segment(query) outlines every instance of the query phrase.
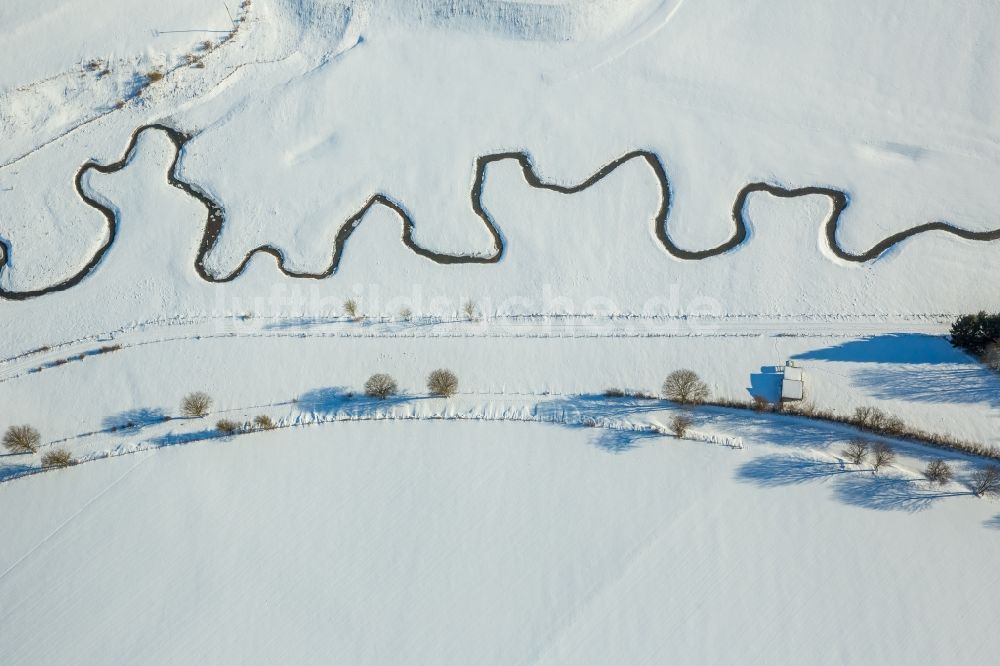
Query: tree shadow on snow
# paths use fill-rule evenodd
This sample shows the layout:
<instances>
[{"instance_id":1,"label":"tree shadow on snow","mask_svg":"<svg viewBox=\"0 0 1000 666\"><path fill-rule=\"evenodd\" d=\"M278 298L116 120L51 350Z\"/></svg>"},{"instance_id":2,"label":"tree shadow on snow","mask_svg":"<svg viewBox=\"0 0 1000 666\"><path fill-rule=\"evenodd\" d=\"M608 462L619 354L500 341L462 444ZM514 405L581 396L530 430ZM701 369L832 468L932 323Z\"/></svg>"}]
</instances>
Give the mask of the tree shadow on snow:
<instances>
[{"instance_id":1,"label":"tree shadow on snow","mask_svg":"<svg viewBox=\"0 0 1000 666\"><path fill-rule=\"evenodd\" d=\"M374 409L386 409L397 405L414 401L417 397L408 395L397 395L382 399L367 396L363 394L357 394L342 387L327 387L312 390L300 396L296 402L298 409L303 412L321 415L330 415L338 413L361 413L370 411Z\"/></svg>"},{"instance_id":2,"label":"tree shadow on snow","mask_svg":"<svg viewBox=\"0 0 1000 666\"><path fill-rule=\"evenodd\" d=\"M628 430L603 429L593 438L592 443L599 448L612 453L622 453L639 446L642 441L648 439L659 439L663 436L657 432Z\"/></svg>"},{"instance_id":3,"label":"tree shadow on snow","mask_svg":"<svg viewBox=\"0 0 1000 666\"><path fill-rule=\"evenodd\" d=\"M971 358L953 347L944 337L925 334L898 333L874 336L858 340L853 340L822 349L813 350L795 355L793 359L835 361L861 363L910 364L975 363Z\"/></svg>"},{"instance_id":4,"label":"tree shadow on snow","mask_svg":"<svg viewBox=\"0 0 1000 666\"><path fill-rule=\"evenodd\" d=\"M987 403L993 407L1000 407L1000 376L983 366L971 364L916 368L912 367L884 368L859 371L854 378L875 397L882 399L898 399L934 403Z\"/></svg>"},{"instance_id":5,"label":"tree shadow on snow","mask_svg":"<svg viewBox=\"0 0 1000 666\"><path fill-rule=\"evenodd\" d=\"M737 470L737 479L754 483L765 488L774 488L811 482L833 480L834 498L846 504L875 510L917 512L929 508L935 500L947 497L968 495L964 492L941 492L924 488L920 480L874 476L869 470L854 468L837 461L824 461L798 456L771 455L751 460Z\"/></svg>"},{"instance_id":6,"label":"tree shadow on snow","mask_svg":"<svg viewBox=\"0 0 1000 666\"><path fill-rule=\"evenodd\" d=\"M984 526L993 529L1000 530L1000 514L984 522Z\"/></svg>"},{"instance_id":7,"label":"tree shadow on snow","mask_svg":"<svg viewBox=\"0 0 1000 666\"><path fill-rule=\"evenodd\" d=\"M217 438L222 438L221 433L215 429L204 429L199 431L178 433L173 432L158 436L149 440L149 444L157 448L161 448L171 446L201 441Z\"/></svg>"},{"instance_id":8,"label":"tree shadow on snow","mask_svg":"<svg viewBox=\"0 0 1000 666\"><path fill-rule=\"evenodd\" d=\"M585 394L554 399L538 405L536 412L542 419L574 423L589 419L597 421L604 419L623 419L631 416L670 409L671 405L659 399L642 399L627 397L615 398L594 394Z\"/></svg>"},{"instance_id":9,"label":"tree shadow on snow","mask_svg":"<svg viewBox=\"0 0 1000 666\"><path fill-rule=\"evenodd\" d=\"M2 482L37 471L38 468L28 465L16 464L0 467L0 482Z\"/></svg>"},{"instance_id":10,"label":"tree shadow on snow","mask_svg":"<svg viewBox=\"0 0 1000 666\"><path fill-rule=\"evenodd\" d=\"M872 475L858 475L839 482L834 490L837 498L847 504L876 510L887 511L891 510L913 512L921 511L930 507L934 501L945 497L966 495L970 493L948 492L937 492L921 488L918 481L911 479L877 477Z\"/></svg>"},{"instance_id":11,"label":"tree shadow on snow","mask_svg":"<svg viewBox=\"0 0 1000 666\"><path fill-rule=\"evenodd\" d=\"M824 461L798 456L771 455L754 459L745 464L737 470L737 479L752 482L762 487L772 488L817 481L824 481L843 474L857 473L853 470L849 469L839 462Z\"/></svg>"},{"instance_id":12,"label":"tree shadow on snow","mask_svg":"<svg viewBox=\"0 0 1000 666\"><path fill-rule=\"evenodd\" d=\"M102 427L107 431L113 432L120 430L137 430L166 421L170 418L162 408L137 408L122 412L118 414L106 417L102 420Z\"/></svg>"},{"instance_id":13,"label":"tree shadow on snow","mask_svg":"<svg viewBox=\"0 0 1000 666\"><path fill-rule=\"evenodd\" d=\"M759 414L751 411L711 407L702 407L697 412L700 426L711 426L721 432L745 432L748 438L782 446L825 450L833 446L843 445L848 436L834 424L811 422L806 417L768 413Z\"/></svg>"}]
</instances>

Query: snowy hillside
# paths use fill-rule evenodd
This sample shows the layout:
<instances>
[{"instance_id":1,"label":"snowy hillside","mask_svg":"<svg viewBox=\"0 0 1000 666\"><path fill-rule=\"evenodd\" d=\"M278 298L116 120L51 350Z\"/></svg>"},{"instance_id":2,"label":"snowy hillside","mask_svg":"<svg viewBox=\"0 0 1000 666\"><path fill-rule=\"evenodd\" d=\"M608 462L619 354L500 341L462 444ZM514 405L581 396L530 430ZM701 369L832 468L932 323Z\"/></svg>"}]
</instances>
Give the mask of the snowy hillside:
<instances>
[{"instance_id":1,"label":"snowy hillside","mask_svg":"<svg viewBox=\"0 0 1000 666\"><path fill-rule=\"evenodd\" d=\"M765 0L179 0L5 0L0 7L0 422L0 433L38 434L0 454L0 663L967 663L996 653L1000 502L975 480L1000 458L1000 339L994 366L948 342L949 325L961 314L1000 309L1000 4ZM665 400L664 378L687 367L706 382L702 406ZM459 387L449 398L434 395L426 380L437 367L454 371ZM399 390L385 400L363 394L372 374L390 373ZM805 400L782 402L783 381L802 372ZM199 390L212 398L201 414L182 414L181 401ZM857 465L847 449L861 438L870 449ZM954 474L939 484L926 476L940 462ZM896 454L875 471L876 448Z\"/></svg>"}]
</instances>

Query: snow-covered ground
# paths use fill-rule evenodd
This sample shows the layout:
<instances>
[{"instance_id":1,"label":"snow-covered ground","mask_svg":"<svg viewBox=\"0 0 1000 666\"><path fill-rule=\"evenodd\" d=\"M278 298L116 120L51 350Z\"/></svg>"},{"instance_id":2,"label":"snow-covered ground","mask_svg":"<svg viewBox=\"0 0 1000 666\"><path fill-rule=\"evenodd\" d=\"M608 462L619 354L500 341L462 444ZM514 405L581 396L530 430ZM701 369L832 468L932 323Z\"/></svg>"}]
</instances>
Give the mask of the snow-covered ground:
<instances>
[{"instance_id":1,"label":"snow-covered ground","mask_svg":"<svg viewBox=\"0 0 1000 666\"><path fill-rule=\"evenodd\" d=\"M293 433L282 431L137 455L0 486L0 624L0 650L7 663L348 663L352 664L955 663L986 661L997 651L996 600L1000 585L995 563L998 506L905 481L842 470L835 463L769 445L741 451L697 443L647 438L617 456L601 448L599 432L548 424L409 423L337 424Z\"/></svg>"},{"instance_id":2,"label":"snow-covered ground","mask_svg":"<svg viewBox=\"0 0 1000 666\"><path fill-rule=\"evenodd\" d=\"M720 400L776 399L785 361L804 368L808 402L839 414L874 405L925 431L1000 447L1000 376L947 342L948 325L960 313L1000 309L1000 86L1000 4L984 2L689 0L246 0L230 3L128 0L5 0L0 7L0 409L0 428L30 422L43 433L39 453L0 457L0 663L968 663L996 653L998 503L970 495L969 478L985 461L903 440L888 440L900 457L877 477L843 460L852 427L782 415L700 406L688 441L672 437L667 424L681 410L661 400L604 397L606 388L657 394L667 372L686 366L698 372ZM456 371L461 389L449 400L427 396L424 378L439 366ZM214 423L271 417L279 428L220 440ZM395 375L403 394L382 402L359 395L375 371ZM180 398L199 389L215 398L205 419L179 418ZM921 472L936 457L955 467L955 481L932 488ZM39 473L42 455L60 446L83 464ZM357 300L363 321L343 316L347 298Z\"/></svg>"}]
</instances>

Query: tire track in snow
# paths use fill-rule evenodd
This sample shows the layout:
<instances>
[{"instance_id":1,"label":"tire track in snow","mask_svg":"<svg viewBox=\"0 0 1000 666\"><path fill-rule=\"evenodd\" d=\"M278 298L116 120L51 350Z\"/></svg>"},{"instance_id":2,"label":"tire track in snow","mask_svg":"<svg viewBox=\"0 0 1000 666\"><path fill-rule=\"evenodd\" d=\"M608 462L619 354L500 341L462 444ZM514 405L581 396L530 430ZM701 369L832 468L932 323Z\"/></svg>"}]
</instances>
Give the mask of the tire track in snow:
<instances>
[{"instance_id":1,"label":"tire track in snow","mask_svg":"<svg viewBox=\"0 0 1000 666\"><path fill-rule=\"evenodd\" d=\"M482 203L487 168L496 161L513 160L520 165L525 182L533 188L568 195L579 193L591 188L625 164L635 160L644 161L659 182L660 206L653 220L656 238L669 254L680 260L703 260L727 253L740 247L749 237L749 226L746 220L746 206L749 195L761 192L780 198L793 198L816 195L825 196L831 201L832 210L824 225L827 245L834 256L847 262L862 263L873 261L895 246L916 235L931 231L941 231L968 240L989 242L1000 239L1000 228L983 231L973 231L940 221L928 222L891 235L863 252L855 253L840 247L837 234L842 214L849 204L848 193L833 188L814 186L791 189L764 182L749 183L738 192L732 210L733 232L729 239L716 246L705 249L688 249L678 246L670 237L668 223L672 194L666 168L657 154L649 150L631 151L600 168L595 174L575 186L544 181L536 170L528 153L523 151L489 154L476 159L475 176L470 195L472 210L483 223L494 241L491 254L446 254L421 246L412 238L416 223L403 204L382 193L373 194L364 205L342 225L335 238L329 267L317 273L295 271L288 268L281 250L270 244L261 245L249 251L237 267L227 274L215 275L206 268L205 259L215 247L225 227L225 209L196 184L181 179L177 174L179 159L192 135L164 124L156 123L137 127L120 161L105 165L90 161L80 167L74 182L78 194L85 203L99 211L106 219L108 238L79 272L56 285L36 290L17 291L0 288L0 299L24 300L68 289L78 284L97 268L117 237L118 221L115 210L86 193L82 180L90 170L111 174L124 169L130 161L140 137L147 131L162 131L174 145L175 153L167 174L169 183L202 203L208 213L194 268L200 277L209 283L228 283L240 276L256 253L267 254L275 259L278 268L285 276L295 278L324 279L334 274L338 268L348 240L370 210L377 206L387 207L402 220L402 243L417 255L442 265L499 263L506 248L501 231ZM10 245L0 238L3 259L0 263L0 276L10 260Z\"/></svg>"},{"instance_id":2,"label":"tire track in snow","mask_svg":"<svg viewBox=\"0 0 1000 666\"><path fill-rule=\"evenodd\" d=\"M91 506L110 491L129 475L140 465L150 458L143 458L127 469L124 473L86 502L75 512L15 561L4 571L0 575L0 582L4 579L24 561L81 515ZM16 610L20 604L18 604L8 610L6 614L0 618L0 624ZM42 468L33 472L46 471L58 468Z\"/></svg>"}]
</instances>

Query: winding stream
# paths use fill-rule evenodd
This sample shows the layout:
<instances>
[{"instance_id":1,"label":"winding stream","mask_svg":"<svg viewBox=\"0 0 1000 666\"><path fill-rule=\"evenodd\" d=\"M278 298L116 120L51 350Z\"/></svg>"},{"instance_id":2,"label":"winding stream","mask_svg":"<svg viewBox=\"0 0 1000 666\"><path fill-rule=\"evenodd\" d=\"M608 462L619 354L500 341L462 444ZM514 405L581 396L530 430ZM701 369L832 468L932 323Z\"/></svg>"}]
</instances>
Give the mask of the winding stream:
<instances>
[{"instance_id":1,"label":"winding stream","mask_svg":"<svg viewBox=\"0 0 1000 666\"><path fill-rule=\"evenodd\" d=\"M331 260L327 268L319 273L299 272L287 268L281 249L265 244L250 250L236 269L225 275L212 275L205 266L205 258L216 245L225 224L225 209L195 184L183 180L177 176L178 162L190 135L167 125L156 123L136 128L122 158L106 166L89 160L76 173L74 184L80 198L104 216L108 230L108 238L80 271L63 281L45 288L27 291L13 291L0 288L0 299L24 300L69 289L81 282L98 266L117 238L118 222L115 211L87 194L81 181L90 169L107 175L119 171L128 164L139 139L147 131L162 131L174 145L175 151L168 173L168 183L203 203L207 212L206 222L194 267L200 278L213 283L231 282L241 274L256 253L274 256L279 270L288 277L322 279L336 272L348 240L369 210L379 205L387 207L399 216L402 222L402 243L416 254L439 264L490 264L500 262L505 248L500 230L482 203L487 166L495 162L512 159L520 165L527 184L534 188L569 195L587 190L628 162L642 159L659 181L660 205L654 220L656 237L670 255L680 260L703 260L734 250L746 241L749 229L745 216L748 196L759 191L782 199L822 194L831 200L832 210L824 225L827 242L833 255L844 261L859 263L873 261L891 248L913 236L930 231L942 231L968 240L985 241L1000 240L1000 228L983 231L971 231L940 221L924 223L889 236L862 253L853 253L840 246L837 235L841 215L849 204L849 195L837 189L821 187L785 188L763 182L749 183L738 192L732 209L733 233L725 242L707 249L684 249L672 241L667 228L672 196L666 169L656 153L645 150L632 151L609 163L581 183L569 186L542 181L527 152L506 152L482 156L476 159L475 178L470 195L472 209L486 227L494 241L491 254L445 254L420 246L413 238L414 220L404 206L386 194L376 193L343 225L335 238ZM3 254L0 275L9 262L10 246L0 238Z\"/></svg>"}]
</instances>

